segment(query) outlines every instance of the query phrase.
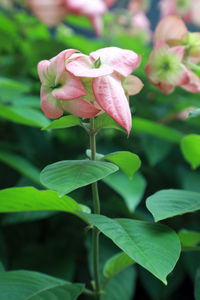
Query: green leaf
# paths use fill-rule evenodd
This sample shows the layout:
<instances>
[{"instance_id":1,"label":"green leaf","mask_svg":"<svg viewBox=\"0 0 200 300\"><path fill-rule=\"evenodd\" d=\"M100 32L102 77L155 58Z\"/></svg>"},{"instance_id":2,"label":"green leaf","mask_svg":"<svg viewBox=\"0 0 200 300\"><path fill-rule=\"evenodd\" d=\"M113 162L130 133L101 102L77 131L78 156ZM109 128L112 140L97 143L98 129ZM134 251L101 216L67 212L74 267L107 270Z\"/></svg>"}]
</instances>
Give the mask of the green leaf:
<instances>
[{"instance_id":1,"label":"green leaf","mask_svg":"<svg viewBox=\"0 0 200 300\"><path fill-rule=\"evenodd\" d=\"M7 152L0 151L0 160L19 172L20 173L33 181L40 185L40 178L39 180L40 173L38 169L27 160L17 155Z\"/></svg>"},{"instance_id":2,"label":"green leaf","mask_svg":"<svg viewBox=\"0 0 200 300\"><path fill-rule=\"evenodd\" d=\"M96 153L96 160L102 160L104 157L104 155L99 153ZM87 157L91 159L91 150L89 149L87 149L86 152Z\"/></svg>"},{"instance_id":3,"label":"green leaf","mask_svg":"<svg viewBox=\"0 0 200 300\"><path fill-rule=\"evenodd\" d=\"M62 129L71 127L76 126L81 126L81 122L79 118L75 116L71 115L70 116L66 116L62 117L57 120L52 121L49 125L41 129L43 130L58 129Z\"/></svg>"},{"instance_id":4,"label":"green leaf","mask_svg":"<svg viewBox=\"0 0 200 300\"><path fill-rule=\"evenodd\" d=\"M199 268L196 275L195 282L195 300L200 300L200 268Z\"/></svg>"},{"instance_id":5,"label":"green leaf","mask_svg":"<svg viewBox=\"0 0 200 300\"><path fill-rule=\"evenodd\" d=\"M149 134L163 139L174 143L179 143L184 135L180 132L176 130L171 128L157 123L152 121L140 118L135 118L134 116L133 121L133 132L141 132Z\"/></svg>"},{"instance_id":6,"label":"green leaf","mask_svg":"<svg viewBox=\"0 0 200 300\"><path fill-rule=\"evenodd\" d=\"M37 127L43 127L48 126L49 122L49 120L39 111L28 107L12 106L5 106L1 104L0 105L0 117L2 117L10 121L21 124L26 125Z\"/></svg>"},{"instance_id":7,"label":"green leaf","mask_svg":"<svg viewBox=\"0 0 200 300\"><path fill-rule=\"evenodd\" d=\"M83 214L86 219L108 237L122 250L137 263L144 267L165 284L167 284L166 277L173 269L180 255L181 248L179 239L175 232L166 226L159 224L151 223L128 219L111 219L101 215L91 215Z\"/></svg>"},{"instance_id":8,"label":"green leaf","mask_svg":"<svg viewBox=\"0 0 200 300\"><path fill-rule=\"evenodd\" d=\"M200 246L200 232L191 231L184 229L183 229L178 232L178 235L180 239L181 243L184 248L194 248L196 249L198 245ZM200 249L200 247L198 248Z\"/></svg>"},{"instance_id":9,"label":"green leaf","mask_svg":"<svg viewBox=\"0 0 200 300\"><path fill-rule=\"evenodd\" d=\"M200 209L200 193L182 190L168 189L170 190L162 190L157 192L151 196L147 198L146 205L148 209L152 214L156 222L164 219L190 212L192 212L196 211Z\"/></svg>"},{"instance_id":10,"label":"green leaf","mask_svg":"<svg viewBox=\"0 0 200 300\"><path fill-rule=\"evenodd\" d=\"M18 271L0 272L0 294L1 299L20 300L35 300L39 299L44 300L49 299L64 300L62 299L75 300L81 294L84 288L84 284L73 284L69 282L46 275L38 272L26 271L22 271Z\"/></svg>"},{"instance_id":11,"label":"green leaf","mask_svg":"<svg viewBox=\"0 0 200 300\"><path fill-rule=\"evenodd\" d=\"M21 92L25 92L29 91L29 87L28 89L27 84L22 83L8 78L2 77L0 77L0 88L4 88L18 90Z\"/></svg>"},{"instance_id":12,"label":"green leaf","mask_svg":"<svg viewBox=\"0 0 200 300\"><path fill-rule=\"evenodd\" d=\"M199 117L200 115L200 108L196 109L193 109L189 110L189 113L188 118L192 118Z\"/></svg>"},{"instance_id":13,"label":"green leaf","mask_svg":"<svg viewBox=\"0 0 200 300\"><path fill-rule=\"evenodd\" d=\"M191 134L184 137L181 142L181 148L183 155L187 162L189 162L192 168L194 169L200 166L200 135L192 134Z\"/></svg>"},{"instance_id":14,"label":"green leaf","mask_svg":"<svg viewBox=\"0 0 200 300\"><path fill-rule=\"evenodd\" d=\"M106 129L110 128L119 130L125 133L125 130L117 123L108 115L107 114L103 114L101 115L96 118L95 125L95 130L98 131L104 128L104 129L108 128Z\"/></svg>"},{"instance_id":15,"label":"green leaf","mask_svg":"<svg viewBox=\"0 0 200 300\"><path fill-rule=\"evenodd\" d=\"M40 176L42 184L50 189L58 191L60 195L66 194L80 187L85 186L92 183L97 181L117 171L118 167L111 163L94 161L86 160L72 161L74 160L69 161L65 160L67 161L62 161L49 165L43 169Z\"/></svg>"},{"instance_id":16,"label":"green leaf","mask_svg":"<svg viewBox=\"0 0 200 300\"><path fill-rule=\"evenodd\" d=\"M140 168L141 164L141 162L139 158L136 154L130 152L124 151L120 151L122 152L116 152L106 155L105 155L103 159L107 160L115 164L123 170L129 177L131 179L136 171Z\"/></svg>"},{"instance_id":17,"label":"green leaf","mask_svg":"<svg viewBox=\"0 0 200 300\"><path fill-rule=\"evenodd\" d=\"M116 192L120 194L124 200L130 212L134 212L137 206L141 200L143 196L146 186L146 182L144 178L140 173L136 173L131 180L124 174L122 172L118 172L116 173L111 175L105 178L103 181L116 191Z\"/></svg>"},{"instance_id":18,"label":"green leaf","mask_svg":"<svg viewBox=\"0 0 200 300\"><path fill-rule=\"evenodd\" d=\"M71 198L67 196L62 196L64 197L59 198L57 192L48 190L49 191L40 191L32 187L14 187L16 188L11 188L0 190L0 213L15 212L40 211L48 210L51 211L61 211L71 213L81 217L78 211L86 212L87 208L85 206L79 205L76 201Z\"/></svg>"},{"instance_id":19,"label":"green leaf","mask_svg":"<svg viewBox=\"0 0 200 300\"><path fill-rule=\"evenodd\" d=\"M104 271L103 269L104 276L108 279L110 279L117 274L129 266L135 263L136 262L125 253L121 252L120 252L109 259L104 266Z\"/></svg>"}]
</instances>

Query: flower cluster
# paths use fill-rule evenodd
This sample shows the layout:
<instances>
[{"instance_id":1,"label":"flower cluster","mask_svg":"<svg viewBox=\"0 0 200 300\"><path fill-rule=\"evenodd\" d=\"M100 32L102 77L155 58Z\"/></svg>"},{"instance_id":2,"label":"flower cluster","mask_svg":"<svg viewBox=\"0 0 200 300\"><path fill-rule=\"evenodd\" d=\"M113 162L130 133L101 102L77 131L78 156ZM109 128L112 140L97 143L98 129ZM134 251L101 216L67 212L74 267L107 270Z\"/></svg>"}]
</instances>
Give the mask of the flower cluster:
<instances>
[{"instance_id":1,"label":"flower cluster","mask_svg":"<svg viewBox=\"0 0 200 300\"><path fill-rule=\"evenodd\" d=\"M67 14L83 15L88 17L97 35L101 35L102 29L102 16L107 10L111 5L113 5L116 0L58 0L27 0L30 7L33 13L43 22L49 26L55 26L65 18Z\"/></svg>"},{"instance_id":2,"label":"flower cluster","mask_svg":"<svg viewBox=\"0 0 200 300\"><path fill-rule=\"evenodd\" d=\"M116 47L108 47L93 52L88 56L78 52L77 50L71 49L65 50L50 60L44 60L38 63L38 71L40 79L42 83L41 90L41 107L46 116L50 118L58 118L63 114L63 110L80 117L85 118L90 118L104 112L111 116L115 121L129 133L132 125L131 115L128 96L136 94L140 91L143 85L139 78L130 74L137 68L142 58L134 52L130 50L121 49Z\"/></svg>"},{"instance_id":3,"label":"flower cluster","mask_svg":"<svg viewBox=\"0 0 200 300\"><path fill-rule=\"evenodd\" d=\"M149 80L163 92L167 94L172 93L175 86L179 86L188 91L194 93L200 92L200 79L195 72L200 70L197 64L200 62L200 33L190 33L187 29L183 21L179 17L173 16L169 16L162 19L155 30L154 37L154 48L151 54L145 69Z\"/></svg>"},{"instance_id":4,"label":"flower cluster","mask_svg":"<svg viewBox=\"0 0 200 300\"><path fill-rule=\"evenodd\" d=\"M185 22L192 23L199 26L200 24L200 20L199 16L200 12L200 1L196 0L161 0L159 3L160 10L161 12L161 16L162 18L170 15L176 15L181 16L184 20Z\"/></svg>"}]
</instances>

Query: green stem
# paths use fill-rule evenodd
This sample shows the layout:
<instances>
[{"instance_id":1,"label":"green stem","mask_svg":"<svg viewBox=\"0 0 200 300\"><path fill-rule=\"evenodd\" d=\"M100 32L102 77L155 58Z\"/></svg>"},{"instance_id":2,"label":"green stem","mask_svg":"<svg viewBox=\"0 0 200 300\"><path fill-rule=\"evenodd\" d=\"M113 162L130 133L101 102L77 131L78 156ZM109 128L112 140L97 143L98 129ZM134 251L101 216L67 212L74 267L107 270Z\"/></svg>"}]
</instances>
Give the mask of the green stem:
<instances>
[{"instance_id":1,"label":"green stem","mask_svg":"<svg viewBox=\"0 0 200 300\"><path fill-rule=\"evenodd\" d=\"M93 238L92 242L93 248L93 268L95 285L94 290L95 288L95 298L96 300L100 300L100 289L99 268L99 231L95 226L93 229ZM96 160L96 140L95 123L95 119L91 117L90 122L90 142L91 156L91 160ZM92 184L93 205L95 214L100 214L100 204L98 192L98 186L97 182L96 182Z\"/></svg>"}]
</instances>

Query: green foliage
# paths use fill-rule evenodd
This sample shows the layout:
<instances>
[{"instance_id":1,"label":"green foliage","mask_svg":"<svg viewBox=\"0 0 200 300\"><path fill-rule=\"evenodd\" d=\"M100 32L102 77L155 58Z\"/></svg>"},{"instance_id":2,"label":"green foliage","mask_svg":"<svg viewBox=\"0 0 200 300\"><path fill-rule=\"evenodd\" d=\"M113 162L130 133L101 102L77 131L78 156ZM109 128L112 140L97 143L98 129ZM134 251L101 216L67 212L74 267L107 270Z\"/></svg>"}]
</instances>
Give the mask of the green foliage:
<instances>
[{"instance_id":1,"label":"green foliage","mask_svg":"<svg viewBox=\"0 0 200 300\"><path fill-rule=\"evenodd\" d=\"M76 126L80 126L82 125L80 119L78 117L71 115L69 116L62 117L57 120L52 121L48 126L43 128L43 130L60 129L68 128L71 127Z\"/></svg>"},{"instance_id":2,"label":"green foliage","mask_svg":"<svg viewBox=\"0 0 200 300\"><path fill-rule=\"evenodd\" d=\"M83 214L86 219L92 224L96 226L99 230L109 238L122 250L137 263L152 273L156 277L161 280L165 285L167 283L166 277L173 269L180 255L181 249L179 239L175 232L168 227L163 225L127 219L111 219L101 215L91 215Z\"/></svg>"},{"instance_id":3,"label":"green foliage","mask_svg":"<svg viewBox=\"0 0 200 300\"><path fill-rule=\"evenodd\" d=\"M126 175L121 172L117 172L117 173L110 175L102 180L118 193L121 195L125 202L130 212L134 212L135 209L142 199L146 186L146 182L144 178L140 173L136 173L133 177L133 179L129 179Z\"/></svg>"},{"instance_id":4,"label":"green foliage","mask_svg":"<svg viewBox=\"0 0 200 300\"><path fill-rule=\"evenodd\" d=\"M195 282L195 300L199 300L200 298L200 269L199 269L196 275Z\"/></svg>"},{"instance_id":5,"label":"green foliage","mask_svg":"<svg viewBox=\"0 0 200 300\"><path fill-rule=\"evenodd\" d=\"M178 234L182 245L185 249L197 250L199 249L200 251L200 247L197 246L200 244L200 232L191 231L183 229L181 230L180 230Z\"/></svg>"},{"instance_id":6,"label":"green foliage","mask_svg":"<svg viewBox=\"0 0 200 300\"><path fill-rule=\"evenodd\" d=\"M9 272L0 272L0 294L1 299L21 300L25 300L32 299L30 300L42 299L40 300L51 299L61 300L65 299L72 300L76 300L82 292L84 288L84 284L74 284L36 272L26 271L11 271Z\"/></svg>"},{"instance_id":7,"label":"green foliage","mask_svg":"<svg viewBox=\"0 0 200 300\"><path fill-rule=\"evenodd\" d=\"M152 214L156 222L164 219L190 212L194 212L200 209L200 194L198 193L188 191L180 190L176 190L170 189L172 190L162 190L158 192L147 198L147 202L146 203L147 207Z\"/></svg>"},{"instance_id":8,"label":"green foliage","mask_svg":"<svg viewBox=\"0 0 200 300\"><path fill-rule=\"evenodd\" d=\"M194 169L200 166L200 135L192 134L191 134L184 137L181 142L181 149L186 161L188 161L193 169Z\"/></svg>"},{"instance_id":9,"label":"green foliage","mask_svg":"<svg viewBox=\"0 0 200 300\"><path fill-rule=\"evenodd\" d=\"M104 162L91 161L87 160L79 160L81 161L75 160L77 161L61 161L45 167L40 176L42 184L50 189L58 191L60 196L68 193L80 187L85 186L92 183L97 181L117 171L118 167L113 164Z\"/></svg>"}]
</instances>

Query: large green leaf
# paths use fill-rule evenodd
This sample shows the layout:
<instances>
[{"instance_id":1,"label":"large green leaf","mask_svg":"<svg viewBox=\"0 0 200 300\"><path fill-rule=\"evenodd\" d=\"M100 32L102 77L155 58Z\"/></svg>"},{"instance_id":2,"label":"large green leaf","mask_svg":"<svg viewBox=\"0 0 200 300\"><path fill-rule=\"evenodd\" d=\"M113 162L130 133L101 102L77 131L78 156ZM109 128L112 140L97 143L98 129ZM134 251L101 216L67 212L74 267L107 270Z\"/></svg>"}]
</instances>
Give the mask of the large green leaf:
<instances>
[{"instance_id":1,"label":"large green leaf","mask_svg":"<svg viewBox=\"0 0 200 300\"><path fill-rule=\"evenodd\" d=\"M57 120L52 121L49 125L43 128L43 130L57 129L61 129L68 128L74 126L80 126L82 125L80 119L78 117L71 115L70 116L66 116L62 117Z\"/></svg>"},{"instance_id":2,"label":"large green leaf","mask_svg":"<svg viewBox=\"0 0 200 300\"><path fill-rule=\"evenodd\" d=\"M86 160L80 160L72 161L74 160L68 161L62 161L49 165L42 170L41 175L41 180L42 184L50 189L58 191L60 195L66 194L80 187L85 186L92 183L97 181L105 177L118 170L118 167L113 164L105 162L94 161Z\"/></svg>"},{"instance_id":3,"label":"large green leaf","mask_svg":"<svg viewBox=\"0 0 200 300\"><path fill-rule=\"evenodd\" d=\"M147 198L146 205L148 209L152 214L156 222L164 219L190 212L192 212L196 211L200 209L200 193L182 190L168 189L170 190L162 190L157 192L151 196Z\"/></svg>"},{"instance_id":4,"label":"large green leaf","mask_svg":"<svg viewBox=\"0 0 200 300\"><path fill-rule=\"evenodd\" d=\"M200 268L199 268L196 275L195 282L195 300L200 300Z\"/></svg>"},{"instance_id":5,"label":"large green leaf","mask_svg":"<svg viewBox=\"0 0 200 300\"><path fill-rule=\"evenodd\" d=\"M136 154L126 151L122 151L118 152L115 152L104 156L103 159L107 160L115 164L121 168L129 177L131 179L136 171L140 168L141 164L141 162L139 158Z\"/></svg>"},{"instance_id":6,"label":"large green leaf","mask_svg":"<svg viewBox=\"0 0 200 300\"><path fill-rule=\"evenodd\" d=\"M192 167L194 169L200 166L200 135L192 134L191 134L184 137L181 142L181 149L184 156L187 162L189 162Z\"/></svg>"},{"instance_id":7,"label":"large green leaf","mask_svg":"<svg viewBox=\"0 0 200 300\"><path fill-rule=\"evenodd\" d=\"M78 204L77 202L68 196L58 197L58 193L54 191L40 191L32 187L18 187L14 188L10 188L6 189L0 191L0 213L11 212L15 212L38 211L51 210L58 211L62 211L74 214L80 217L78 211L85 211L86 207Z\"/></svg>"},{"instance_id":8,"label":"large green leaf","mask_svg":"<svg viewBox=\"0 0 200 300\"><path fill-rule=\"evenodd\" d=\"M175 232L166 226L159 224L151 223L128 219L111 219L101 215L90 215L84 213L85 218L92 224L94 225L103 233L108 237L131 258L137 263L144 267L165 284L167 284L166 277L173 269L180 255L181 247L179 239Z\"/></svg>"},{"instance_id":9,"label":"large green leaf","mask_svg":"<svg viewBox=\"0 0 200 300\"><path fill-rule=\"evenodd\" d=\"M163 139L174 143L179 143L181 140L183 136L184 135L180 132L172 128L157 123L152 121L140 118L133 118L133 132L141 132L149 134Z\"/></svg>"},{"instance_id":10,"label":"large green leaf","mask_svg":"<svg viewBox=\"0 0 200 300\"><path fill-rule=\"evenodd\" d=\"M69 282L46 275L38 272L26 271L10 271L8 272L0 272L0 299L21 300L39 300L37 299L45 300L49 299L62 300L64 299L69 300L76 300L78 296L83 292L84 286L83 284L73 284Z\"/></svg>"},{"instance_id":11,"label":"large green leaf","mask_svg":"<svg viewBox=\"0 0 200 300\"><path fill-rule=\"evenodd\" d=\"M120 252L109 259L104 266L103 272L105 277L108 279L110 279L117 274L122 271L122 270L135 263L136 262L125 253L124 252Z\"/></svg>"},{"instance_id":12,"label":"large green leaf","mask_svg":"<svg viewBox=\"0 0 200 300\"><path fill-rule=\"evenodd\" d=\"M27 160L22 157L19 156L8 152L0 151L0 161L2 161L10 166L19 172L23 175L40 185L41 184L40 181L39 177L40 175L39 170Z\"/></svg>"},{"instance_id":13,"label":"large green leaf","mask_svg":"<svg viewBox=\"0 0 200 300\"><path fill-rule=\"evenodd\" d=\"M146 182L144 178L140 173L136 173L131 180L123 173L122 172L118 172L116 173L111 175L103 179L103 181L107 184L123 197L124 200L130 212L133 212L141 200L143 196L146 186Z\"/></svg>"},{"instance_id":14,"label":"large green leaf","mask_svg":"<svg viewBox=\"0 0 200 300\"><path fill-rule=\"evenodd\" d=\"M0 117L2 117L10 121L21 124L26 125L37 127L43 127L48 126L49 122L49 120L39 111L28 107L12 106L5 106L1 104L0 105Z\"/></svg>"}]
</instances>

